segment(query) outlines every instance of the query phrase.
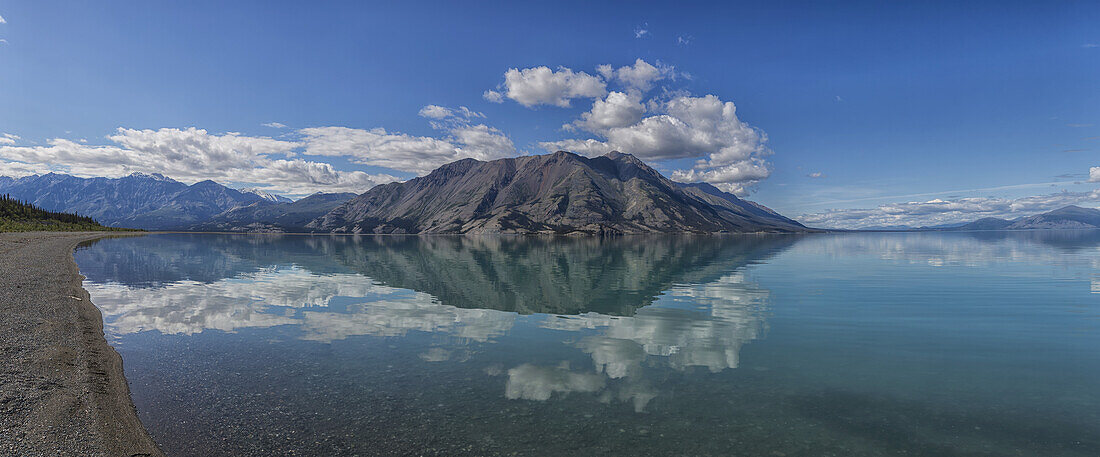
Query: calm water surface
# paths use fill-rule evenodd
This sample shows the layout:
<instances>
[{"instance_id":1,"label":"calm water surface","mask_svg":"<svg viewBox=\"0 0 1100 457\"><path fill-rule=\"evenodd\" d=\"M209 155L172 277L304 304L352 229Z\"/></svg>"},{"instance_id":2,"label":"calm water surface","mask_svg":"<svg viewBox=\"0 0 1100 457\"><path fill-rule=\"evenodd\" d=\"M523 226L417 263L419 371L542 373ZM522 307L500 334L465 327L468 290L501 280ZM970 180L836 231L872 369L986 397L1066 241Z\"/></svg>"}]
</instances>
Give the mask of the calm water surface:
<instances>
[{"instance_id":1,"label":"calm water surface","mask_svg":"<svg viewBox=\"0 0 1100 457\"><path fill-rule=\"evenodd\" d=\"M854 456L891 455L1100 456L1100 232L1042 231L1036 232L840 234L801 236L708 236L592 238L294 236L178 234L100 240L75 253L93 300L103 311L109 340L121 352L137 409L147 428L170 455L645 455Z\"/></svg>"}]
</instances>

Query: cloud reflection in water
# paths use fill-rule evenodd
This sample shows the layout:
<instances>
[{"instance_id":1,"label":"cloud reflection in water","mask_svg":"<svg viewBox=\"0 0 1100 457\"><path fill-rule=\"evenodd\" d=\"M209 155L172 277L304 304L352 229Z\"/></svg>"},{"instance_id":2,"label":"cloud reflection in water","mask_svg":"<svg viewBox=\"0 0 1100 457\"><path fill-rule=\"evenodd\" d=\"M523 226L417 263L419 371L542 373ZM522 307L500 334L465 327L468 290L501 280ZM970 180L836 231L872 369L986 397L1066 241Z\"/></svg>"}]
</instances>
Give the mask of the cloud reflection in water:
<instances>
[{"instance_id":1,"label":"cloud reflection in water","mask_svg":"<svg viewBox=\"0 0 1100 457\"><path fill-rule=\"evenodd\" d=\"M699 366L715 372L737 367L740 346L762 335L768 292L747 280L742 267L791 244L793 239L674 239L639 242L612 241L593 247L593 240L542 242L440 240L385 242L330 246L313 238L307 240L344 262L346 274L312 256L308 268L295 263L260 265L231 272L229 278L201 281L187 279L185 270L176 281L85 281L85 286L104 314L109 332L120 336L149 330L171 335L192 335L209 330L228 332L294 325L300 340L326 343L363 335L399 338L412 331L448 337L418 357L427 362L462 361L472 356L463 346L472 343L494 343L507 338L517 325L563 332L557 340L592 357L593 366L584 370L550 362L532 352L529 362L495 371L506 376L505 397L541 401L573 392L592 393L601 401L624 400L641 412L658 393L645 380L645 365L682 370ZM520 265L522 270L497 274L483 269L466 284L453 284L458 271L440 271L444 268L468 268L479 259L501 257L495 266ZM583 298L613 296L615 291L601 290L588 274L568 273L594 269L613 284L629 285L627 297L637 297L638 302L588 303ZM537 290L522 282L524 271L546 271ZM586 309L629 313L624 315L590 311L572 314L539 314L538 310ZM542 304L538 290L569 290L576 299L557 294ZM385 282L409 287L385 285L371 275L384 272ZM535 314L521 320L519 310L534 310ZM437 297L444 296L465 306L453 306ZM471 306L473 298L480 298L484 306ZM398 266L407 274L398 277L393 273ZM641 273L651 280L629 279ZM415 262L421 255L435 261ZM221 240L232 250L231 240ZM545 266L548 256L556 260ZM275 237L271 242L288 243Z\"/></svg>"}]
</instances>

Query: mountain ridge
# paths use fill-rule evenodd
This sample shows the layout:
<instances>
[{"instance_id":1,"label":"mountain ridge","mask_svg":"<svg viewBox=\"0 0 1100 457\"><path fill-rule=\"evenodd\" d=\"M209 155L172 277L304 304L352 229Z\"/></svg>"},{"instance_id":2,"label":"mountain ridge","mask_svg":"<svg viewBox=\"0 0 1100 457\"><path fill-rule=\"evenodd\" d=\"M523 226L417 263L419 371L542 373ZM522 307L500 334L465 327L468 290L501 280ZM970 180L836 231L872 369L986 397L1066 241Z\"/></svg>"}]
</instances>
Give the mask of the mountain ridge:
<instances>
[{"instance_id":1,"label":"mountain ridge","mask_svg":"<svg viewBox=\"0 0 1100 457\"><path fill-rule=\"evenodd\" d=\"M797 232L807 228L760 205L746 203L733 195L702 187L687 188L667 178L632 155L616 152L591 158L563 151L553 153L483 161L465 159L443 165L427 175L400 182L377 186L308 224L310 229L340 233L590 234L755 232L762 231Z\"/></svg>"}]
</instances>

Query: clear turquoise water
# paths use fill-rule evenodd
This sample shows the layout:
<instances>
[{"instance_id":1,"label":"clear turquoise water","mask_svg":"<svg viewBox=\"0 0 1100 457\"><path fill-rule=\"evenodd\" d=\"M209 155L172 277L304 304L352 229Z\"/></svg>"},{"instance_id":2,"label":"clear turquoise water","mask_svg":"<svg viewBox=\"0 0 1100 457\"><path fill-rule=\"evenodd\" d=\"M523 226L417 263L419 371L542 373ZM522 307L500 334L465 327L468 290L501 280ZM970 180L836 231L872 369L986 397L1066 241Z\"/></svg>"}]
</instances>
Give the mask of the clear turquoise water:
<instances>
[{"instance_id":1,"label":"clear turquoise water","mask_svg":"<svg viewBox=\"0 0 1100 457\"><path fill-rule=\"evenodd\" d=\"M385 237L177 234L103 240L78 249L76 257L92 299L103 311L109 340L121 352L139 416L169 455L635 455L876 456L881 455L1100 456L1100 232L1040 231L1036 232L830 234L802 236L638 237L603 239L484 237Z\"/></svg>"}]
</instances>

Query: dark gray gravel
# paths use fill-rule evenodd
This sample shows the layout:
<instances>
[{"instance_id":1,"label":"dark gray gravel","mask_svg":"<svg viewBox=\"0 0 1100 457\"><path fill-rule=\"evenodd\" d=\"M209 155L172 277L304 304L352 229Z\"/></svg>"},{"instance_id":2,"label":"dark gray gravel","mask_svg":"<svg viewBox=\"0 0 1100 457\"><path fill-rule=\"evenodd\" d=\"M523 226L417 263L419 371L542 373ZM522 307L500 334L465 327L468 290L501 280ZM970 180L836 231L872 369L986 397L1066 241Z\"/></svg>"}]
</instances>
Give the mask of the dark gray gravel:
<instances>
[{"instance_id":1,"label":"dark gray gravel","mask_svg":"<svg viewBox=\"0 0 1100 457\"><path fill-rule=\"evenodd\" d=\"M106 236L102 233L31 232L27 233L0 233L0 456L163 456L136 416L123 372L121 357L104 340L102 317L81 286L82 279L71 254L79 242Z\"/></svg>"}]
</instances>

